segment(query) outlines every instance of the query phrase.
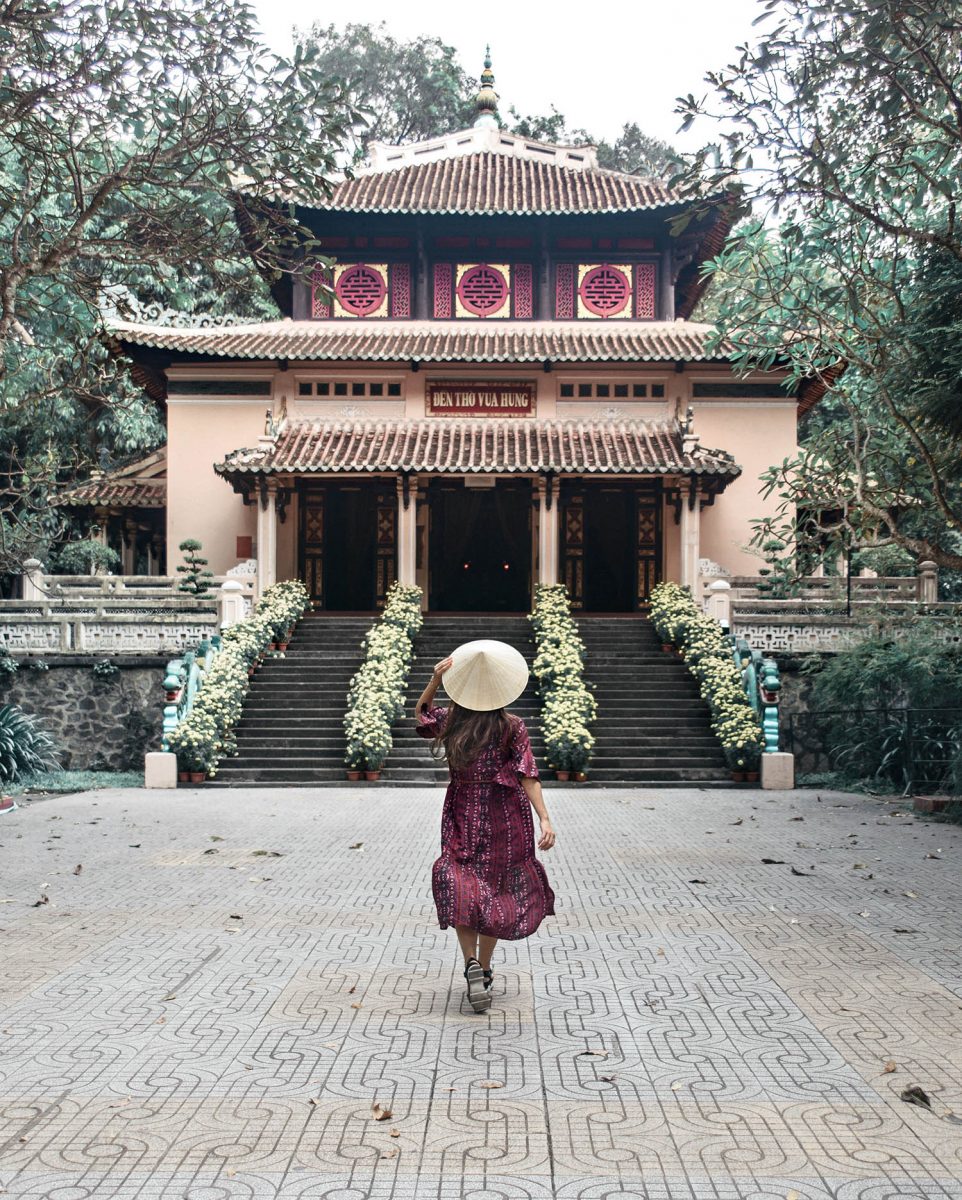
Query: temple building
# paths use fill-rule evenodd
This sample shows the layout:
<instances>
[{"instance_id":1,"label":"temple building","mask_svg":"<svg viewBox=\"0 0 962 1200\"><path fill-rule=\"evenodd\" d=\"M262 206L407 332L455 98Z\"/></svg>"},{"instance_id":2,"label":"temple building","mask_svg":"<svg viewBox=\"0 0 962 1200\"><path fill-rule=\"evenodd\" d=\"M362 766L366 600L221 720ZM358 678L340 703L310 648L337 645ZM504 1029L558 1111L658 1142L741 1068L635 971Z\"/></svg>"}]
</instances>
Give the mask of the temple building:
<instances>
[{"instance_id":1,"label":"temple building","mask_svg":"<svg viewBox=\"0 0 962 1200\"><path fill-rule=\"evenodd\" d=\"M660 180L601 169L593 147L548 145L500 129L490 64L486 64L473 128L407 145L371 145L368 164L324 195L295 197L298 215L334 265L317 265L305 252L302 267L275 291L278 319L255 324L152 325L117 321L110 335L167 413L166 548L171 570L179 541L197 537L217 574L254 559L260 589L285 576L304 578L320 610L375 611L393 580L420 585L431 611L526 611L537 581L565 581L578 611L630 612L644 608L653 584L667 577L698 587L703 574L756 572L759 560L748 551L752 521L767 512L757 482L763 469L795 453L797 413L818 399L815 386L788 396L778 371L736 377L710 326L690 319L705 285L700 267L721 248L729 228L723 196L675 235L670 224L686 207ZM81 486L92 512L114 481L107 477ZM137 523L146 539L155 516Z\"/></svg>"}]
</instances>

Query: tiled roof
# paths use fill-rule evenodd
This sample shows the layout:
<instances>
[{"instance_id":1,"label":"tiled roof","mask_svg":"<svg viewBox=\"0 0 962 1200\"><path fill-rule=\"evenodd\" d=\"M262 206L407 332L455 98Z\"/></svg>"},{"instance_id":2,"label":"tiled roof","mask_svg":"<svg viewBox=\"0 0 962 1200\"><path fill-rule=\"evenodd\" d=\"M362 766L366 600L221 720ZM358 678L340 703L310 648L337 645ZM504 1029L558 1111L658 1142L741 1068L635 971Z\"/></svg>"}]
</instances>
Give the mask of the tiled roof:
<instances>
[{"instance_id":1,"label":"tiled roof","mask_svg":"<svg viewBox=\"0 0 962 1200\"><path fill-rule=\"evenodd\" d=\"M182 328L114 322L108 332L126 344L237 359L255 359L453 362L594 362L725 361L729 352L725 345L710 351L711 325L688 322L508 322L491 320L472 322L351 322L285 320L223 327Z\"/></svg>"},{"instance_id":2,"label":"tiled roof","mask_svg":"<svg viewBox=\"0 0 962 1200\"><path fill-rule=\"evenodd\" d=\"M517 472L522 473L679 474L705 476L717 491L740 473L740 469L728 453L704 448L685 438L678 424L635 421L616 423L550 420L437 418L371 422L285 422L273 446L234 450L215 470L240 486L244 476L257 475L419 471L465 473Z\"/></svg>"},{"instance_id":3,"label":"tiled roof","mask_svg":"<svg viewBox=\"0 0 962 1200\"><path fill-rule=\"evenodd\" d=\"M377 213L472 214L557 214L638 212L682 203L660 180L589 167L574 168L556 163L487 151L369 172L336 184L330 197L301 202L307 207L339 211Z\"/></svg>"},{"instance_id":4,"label":"tiled roof","mask_svg":"<svg viewBox=\"0 0 962 1200\"><path fill-rule=\"evenodd\" d=\"M64 490L53 498L54 505L76 507L87 506L129 508L161 508L165 506L167 493L166 464L166 447L162 447L144 458L101 475L95 475Z\"/></svg>"}]
</instances>

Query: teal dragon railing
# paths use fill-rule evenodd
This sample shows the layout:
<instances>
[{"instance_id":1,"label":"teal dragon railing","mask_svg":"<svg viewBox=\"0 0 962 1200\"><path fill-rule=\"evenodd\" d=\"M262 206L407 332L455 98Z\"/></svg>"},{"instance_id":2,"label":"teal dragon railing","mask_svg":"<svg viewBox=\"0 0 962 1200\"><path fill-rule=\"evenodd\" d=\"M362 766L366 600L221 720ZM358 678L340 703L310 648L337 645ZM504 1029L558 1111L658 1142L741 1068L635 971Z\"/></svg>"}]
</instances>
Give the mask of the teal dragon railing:
<instances>
[{"instance_id":1,"label":"teal dragon railing","mask_svg":"<svg viewBox=\"0 0 962 1200\"><path fill-rule=\"evenodd\" d=\"M758 716L762 726L765 742L764 753L775 753L779 751L779 704L781 685L778 666L774 659L764 657L760 651L752 648L745 638L732 635L731 639L733 659L740 673L751 706Z\"/></svg>"},{"instance_id":2,"label":"teal dragon railing","mask_svg":"<svg viewBox=\"0 0 962 1200\"><path fill-rule=\"evenodd\" d=\"M169 750L168 739L170 735L191 711L194 701L203 681L221 647L221 635L214 635L209 639L202 640L194 650L188 651L181 657L168 662L163 683L166 701L163 713L162 738L162 749Z\"/></svg>"}]
</instances>

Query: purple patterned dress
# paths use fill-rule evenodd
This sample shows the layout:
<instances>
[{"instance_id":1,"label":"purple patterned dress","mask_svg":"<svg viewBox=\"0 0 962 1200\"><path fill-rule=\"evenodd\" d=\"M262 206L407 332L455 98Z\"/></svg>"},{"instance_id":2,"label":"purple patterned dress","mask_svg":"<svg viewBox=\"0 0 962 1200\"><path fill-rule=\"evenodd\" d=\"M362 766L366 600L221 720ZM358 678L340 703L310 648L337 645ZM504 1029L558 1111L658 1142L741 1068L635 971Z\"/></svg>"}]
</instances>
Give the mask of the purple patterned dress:
<instances>
[{"instance_id":1,"label":"purple patterned dress","mask_svg":"<svg viewBox=\"0 0 962 1200\"><path fill-rule=\"evenodd\" d=\"M432 888L441 929L462 924L485 935L508 940L524 939L536 930L545 916L554 915L554 896L543 867L535 857L534 829L530 803L518 777L539 778L524 721L514 716L515 731L507 747L493 740L470 767L463 771L452 771L444 802L441 826L441 854L432 867ZM436 707L418 713L417 734L432 739L443 725L448 709Z\"/></svg>"}]
</instances>

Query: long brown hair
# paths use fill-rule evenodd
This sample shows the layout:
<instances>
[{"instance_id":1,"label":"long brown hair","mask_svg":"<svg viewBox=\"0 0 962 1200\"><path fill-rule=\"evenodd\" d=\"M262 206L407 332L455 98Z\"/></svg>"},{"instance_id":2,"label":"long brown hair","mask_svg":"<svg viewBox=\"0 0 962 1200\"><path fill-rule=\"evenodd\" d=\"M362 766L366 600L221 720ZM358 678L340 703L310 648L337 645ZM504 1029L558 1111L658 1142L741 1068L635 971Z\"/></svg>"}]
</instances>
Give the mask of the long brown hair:
<instances>
[{"instance_id":1,"label":"long brown hair","mask_svg":"<svg viewBox=\"0 0 962 1200\"><path fill-rule=\"evenodd\" d=\"M516 719L503 708L489 711L478 711L463 708L451 701L445 721L432 743L432 752L439 758L445 755L450 769L461 771L471 766L490 742L497 741L504 750L508 747L516 727Z\"/></svg>"}]
</instances>

